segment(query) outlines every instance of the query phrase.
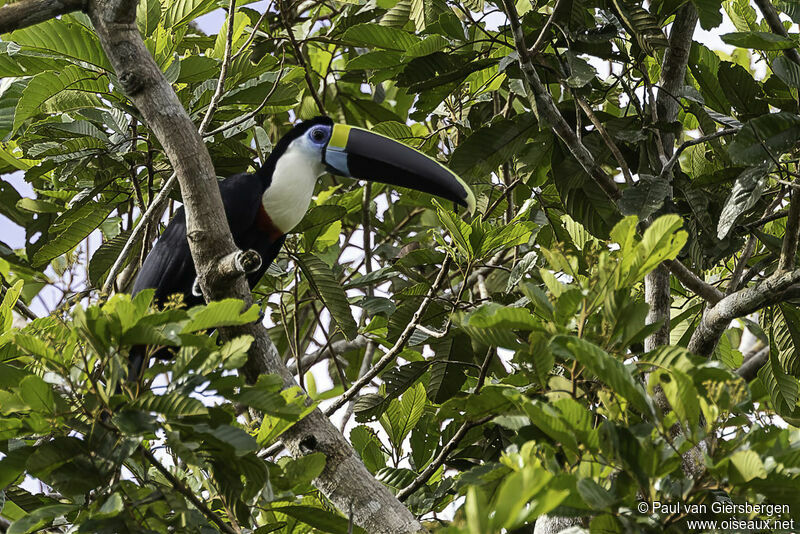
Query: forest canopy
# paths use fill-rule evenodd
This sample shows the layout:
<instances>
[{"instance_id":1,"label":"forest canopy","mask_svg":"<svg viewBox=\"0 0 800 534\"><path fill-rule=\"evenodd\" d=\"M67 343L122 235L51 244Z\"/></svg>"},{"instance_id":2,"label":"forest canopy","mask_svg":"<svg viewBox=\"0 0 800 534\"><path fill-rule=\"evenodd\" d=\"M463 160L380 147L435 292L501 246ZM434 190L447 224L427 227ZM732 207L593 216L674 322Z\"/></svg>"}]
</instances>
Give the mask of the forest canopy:
<instances>
[{"instance_id":1,"label":"forest canopy","mask_svg":"<svg viewBox=\"0 0 800 534\"><path fill-rule=\"evenodd\" d=\"M0 1L0 475L0 532L469 533L556 532L567 526L594 532L661 532L748 527L789 531L800 505L800 334L798 244L800 225L798 4L789 1L469 0L139 0ZM241 277L206 277L233 245L220 206L202 195L220 179L257 170L294 123L321 115L389 137L438 160L467 182L478 200L475 214L411 189L323 175L308 210L250 296ZM199 237L192 247L207 305L154 304L152 290L130 295L135 276L167 223L183 203ZM153 362L140 382L126 379L130 349L141 345L172 350L173 360Z\"/></svg>"}]
</instances>

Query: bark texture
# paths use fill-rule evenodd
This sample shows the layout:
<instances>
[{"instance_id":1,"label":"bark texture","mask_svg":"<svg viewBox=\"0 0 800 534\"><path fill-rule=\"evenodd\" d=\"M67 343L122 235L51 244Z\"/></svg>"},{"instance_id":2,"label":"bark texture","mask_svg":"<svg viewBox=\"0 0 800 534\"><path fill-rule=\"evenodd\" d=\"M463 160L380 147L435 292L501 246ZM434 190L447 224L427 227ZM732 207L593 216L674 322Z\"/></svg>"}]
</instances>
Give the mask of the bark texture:
<instances>
[{"instance_id":1,"label":"bark texture","mask_svg":"<svg viewBox=\"0 0 800 534\"><path fill-rule=\"evenodd\" d=\"M84 9L86 2L82 0L25 0L11 4L7 4L0 9L0 34L6 33L42 22L63 14Z\"/></svg>"},{"instance_id":2,"label":"bark texture","mask_svg":"<svg viewBox=\"0 0 800 534\"><path fill-rule=\"evenodd\" d=\"M220 260L237 252L228 226L211 160L200 135L145 47L135 23L136 0L93 0L88 10L96 31L121 84L163 146L178 176L187 215L187 235L203 293L207 300L233 296L250 303L251 295L244 276L227 279L213 275ZM372 477L348 442L318 409L283 434L282 441L295 456L321 451L327 458L326 467L314 484L341 510L367 531L378 534L426 532L413 515L380 483ZM223 336L252 335L255 339L245 371L248 380L253 381L262 373L280 374L286 387L297 385L262 326L254 323L245 327L222 329Z\"/></svg>"}]
</instances>

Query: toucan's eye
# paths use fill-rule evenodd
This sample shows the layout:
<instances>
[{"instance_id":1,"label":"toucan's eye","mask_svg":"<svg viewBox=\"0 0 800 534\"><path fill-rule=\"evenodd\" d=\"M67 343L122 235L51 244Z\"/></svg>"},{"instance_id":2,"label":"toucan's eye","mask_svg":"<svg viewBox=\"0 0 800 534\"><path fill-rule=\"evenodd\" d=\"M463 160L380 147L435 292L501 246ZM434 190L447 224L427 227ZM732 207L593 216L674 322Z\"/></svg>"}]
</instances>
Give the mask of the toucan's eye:
<instances>
[{"instance_id":1,"label":"toucan's eye","mask_svg":"<svg viewBox=\"0 0 800 534\"><path fill-rule=\"evenodd\" d=\"M323 129L319 128L320 129L315 129L311 131L311 139L315 142L316 142L320 143L324 141L326 137L326 133Z\"/></svg>"}]
</instances>

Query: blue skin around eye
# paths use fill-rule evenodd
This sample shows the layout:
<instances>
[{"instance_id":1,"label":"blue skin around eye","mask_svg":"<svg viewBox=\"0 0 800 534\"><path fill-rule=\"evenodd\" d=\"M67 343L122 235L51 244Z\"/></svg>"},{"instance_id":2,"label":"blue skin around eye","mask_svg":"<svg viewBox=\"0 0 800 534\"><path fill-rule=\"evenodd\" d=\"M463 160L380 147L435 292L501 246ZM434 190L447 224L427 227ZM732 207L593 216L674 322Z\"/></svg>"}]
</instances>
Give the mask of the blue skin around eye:
<instances>
[{"instance_id":1,"label":"blue skin around eye","mask_svg":"<svg viewBox=\"0 0 800 534\"><path fill-rule=\"evenodd\" d=\"M309 139L313 144L321 146L327 143L330 137L331 133L331 128L327 126L318 126L309 130L308 135L307 133ZM324 133L324 136L319 140L315 139L315 135L319 135L315 132L320 132L320 131Z\"/></svg>"}]
</instances>

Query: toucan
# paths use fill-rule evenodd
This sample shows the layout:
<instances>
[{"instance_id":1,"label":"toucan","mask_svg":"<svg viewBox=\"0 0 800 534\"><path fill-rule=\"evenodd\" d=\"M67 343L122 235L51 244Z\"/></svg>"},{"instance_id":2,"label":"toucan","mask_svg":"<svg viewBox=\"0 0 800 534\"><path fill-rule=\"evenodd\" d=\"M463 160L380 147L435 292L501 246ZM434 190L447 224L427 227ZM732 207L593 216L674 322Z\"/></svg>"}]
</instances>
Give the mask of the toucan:
<instances>
[{"instance_id":1,"label":"toucan","mask_svg":"<svg viewBox=\"0 0 800 534\"><path fill-rule=\"evenodd\" d=\"M262 261L260 267L247 275L251 289L256 285L278 253L288 233L302 220L310 204L317 179L327 171L333 174L413 189L441 197L466 207L471 213L475 207L474 195L462 179L435 160L408 146L387 137L361 128L335 123L328 117L317 117L299 123L280 139L262 166L254 173L237 174L222 181L219 185L228 223L237 247L242 250L252 249L259 253ZM146 258L134 284L133 295L147 288L155 289L154 302L161 304L172 294L181 294L186 305L191 306L203 303L202 295L194 288L196 273L187 239L185 212L180 207ZM144 363L144 347L136 347L131 352L129 378L138 377Z\"/></svg>"}]
</instances>

